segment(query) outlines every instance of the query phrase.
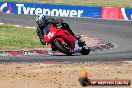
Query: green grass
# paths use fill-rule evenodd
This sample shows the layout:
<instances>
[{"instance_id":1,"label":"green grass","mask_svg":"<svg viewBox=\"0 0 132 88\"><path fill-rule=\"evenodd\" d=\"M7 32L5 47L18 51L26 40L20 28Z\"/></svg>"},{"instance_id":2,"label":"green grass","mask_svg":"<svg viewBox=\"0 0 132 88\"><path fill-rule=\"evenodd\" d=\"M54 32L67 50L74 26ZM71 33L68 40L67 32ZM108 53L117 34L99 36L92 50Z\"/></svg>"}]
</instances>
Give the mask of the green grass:
<instances>
[{"instance_id":1,"label":"green grass","mask_svg":"<svg viewBox=\"0 0 132 88\"><path fill-rule=\"evenodd\" d=\"M8 1L23 2L32 2L37 3L35 2L40 3L46 3L55 4L59 4L74 5L89 6L100 6L115 7L132 7L132 0L2 0L4 1Z\"/></svg>"},{"instance_id":2,"label":"green grass","mask_svg":"<svg viewBox=\"0 0 132 88\"><path fill-rule=\"evenodd\" d=\"M19 28L11 26L6 26L0 25L0 50L17 50L21 49L34 48L43 48L48 46L42 46L39 41L38 37L34 29Z\"/></svg>"}]
</instances>

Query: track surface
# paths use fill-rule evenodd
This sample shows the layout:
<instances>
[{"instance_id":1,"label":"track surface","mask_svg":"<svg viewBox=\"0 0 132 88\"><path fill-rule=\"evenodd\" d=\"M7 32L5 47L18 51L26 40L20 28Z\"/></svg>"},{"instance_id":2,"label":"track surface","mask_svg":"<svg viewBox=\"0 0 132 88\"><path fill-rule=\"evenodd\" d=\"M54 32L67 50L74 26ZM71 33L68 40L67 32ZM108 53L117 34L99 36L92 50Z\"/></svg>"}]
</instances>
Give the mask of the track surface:
<instances>
[{"instance_id":1,"label":"track surface","mask_svg":"<svg viewBox=\"0 0 132 88\"><path fill-rule=\"evenodd\" d=\"M70 26L76 34L86 34L94 38L97 38L102 39L106 41L114 43L116 46L116 47L110 50L106 50L95 52L91 52L90 55L86 56L75 55L73 56L56 55L48 56L34 56L16 57L0 57L0 62L51 62L49 61L56 62L72 62L97 61L132 61L132 21L126 21L108 20L94 19L76 18L67 18L63 17L61 18L65 21L63 22L69 22L67 23L71 25ZM35 20L35 16L23 15L0 15L0 22L5 23L10 23L18 25L21 25L36 26Z\"/></svg>"}]
</instances>

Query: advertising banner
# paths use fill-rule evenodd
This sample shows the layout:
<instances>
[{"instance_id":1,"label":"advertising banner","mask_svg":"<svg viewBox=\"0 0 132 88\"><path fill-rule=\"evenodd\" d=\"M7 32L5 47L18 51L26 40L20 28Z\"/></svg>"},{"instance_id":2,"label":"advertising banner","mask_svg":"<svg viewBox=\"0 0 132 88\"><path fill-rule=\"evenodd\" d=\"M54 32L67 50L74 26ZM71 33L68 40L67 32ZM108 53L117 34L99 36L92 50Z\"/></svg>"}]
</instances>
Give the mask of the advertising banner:
<instances>
[{"instance_id":1,"label":"advertising banner","mask_svg":"<svg viewBox=\"0 0 132 88\"><path fill-rule=\"evenodd\" d=\"M52 16L56 16L71 17L82 17L97 18L101 18L102 10L102 8L101 7L97 7L81 6L76 6L60 5L44 4L27 3L22 3L10 2L0 2L0 13L4 13L19 14L37 15L42 14Z\"/></svg>"},{"instance_id":2,"label":"advertising banner","mask_svg":"<svg viewBox=\"0 0 132 88\"><path fill-rule=\"evenodd\" d=\"M103 7L102 10L102 18L109 19L121 19L128 20L132 20L132 9L130 8L117 8L107 7Z\"/></svg>"},{"instance_id":3,"label":"advertising banner","mask_svg":"<svg viewBox=\"0 0 132 88\"><path fill-rule=\"evenodd\" d=\"M121 8L121 14L123 15L123 19L128 20L132 20L132 8Z\"/></svg>"}]
</instances>

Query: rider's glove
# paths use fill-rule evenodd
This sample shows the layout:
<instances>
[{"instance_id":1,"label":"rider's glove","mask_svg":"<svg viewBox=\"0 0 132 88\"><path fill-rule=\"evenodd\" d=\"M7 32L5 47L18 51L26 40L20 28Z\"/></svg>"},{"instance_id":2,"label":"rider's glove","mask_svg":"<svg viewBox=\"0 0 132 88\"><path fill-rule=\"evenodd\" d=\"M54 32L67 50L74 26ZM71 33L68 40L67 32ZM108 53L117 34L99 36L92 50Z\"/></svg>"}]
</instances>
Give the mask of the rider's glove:
<instances>
[{"instance_id":1,"label":"rider's glove","mask_svg":"<svg viewBox=\"0 0 132 88\"><path fill-rule=\"evenodd\" d=\"M75 35L75 36L78 40L82 37L80 35Z\"/></svg>"}]
</instances>

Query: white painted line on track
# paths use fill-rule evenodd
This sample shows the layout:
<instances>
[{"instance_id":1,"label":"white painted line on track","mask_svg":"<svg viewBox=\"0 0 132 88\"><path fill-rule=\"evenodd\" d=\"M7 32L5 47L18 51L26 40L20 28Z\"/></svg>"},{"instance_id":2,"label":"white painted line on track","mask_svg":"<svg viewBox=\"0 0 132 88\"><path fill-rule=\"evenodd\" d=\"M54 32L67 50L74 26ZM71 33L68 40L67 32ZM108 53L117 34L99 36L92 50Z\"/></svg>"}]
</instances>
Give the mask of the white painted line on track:
<instances>
[{"instance_id":1,"label":"white painted line on track","mask_svg":"<svg viewBox=\"0 0 132 88\"><path fill-rule=\"evenodd\" d=\"M23 27L25 26L22 25L11 25L18 28ZM36 27L27 27L29 26L25 27L26 28L36 29ZM4 25L5 24L6 26L6 23L0 23L0 25Z\"/></svg>"},{"instance_id":2,"label":"white painted line on track","mask_svg":"<svg viewBox=\"0 0 132 88\"><path fill-rule=\"evenodd\" d=\"M19 28L21 26L19 25L12 25Z\"/></svg>"},{"instance_id":3,"label":"white painted line on track","mask_svg":"<svg viewBox=\"0 0 132 88\"><path fill-rule=\"evenodd\" d=\"M132 61L122 61L128 63L132 63Z\"/></svg>"},{"instance_id":4,"label":"white painted line on track","mask_svg":"<svg viewBox=\"0 0 132 88\"><path fill-rule=\"evenodd\" d=\"M5 23L0 23L0 25L3 25Z\"/></svg>"},{"instance_id":5,"label":"white painted line on track","mask_svg":"<svg viewBox=\"0 0 132 88\"><path fill-rule=\"evenodd\" d=\"M25 27L27 28L36 29L36 27Z\"/></svg>"}]
</instances>

